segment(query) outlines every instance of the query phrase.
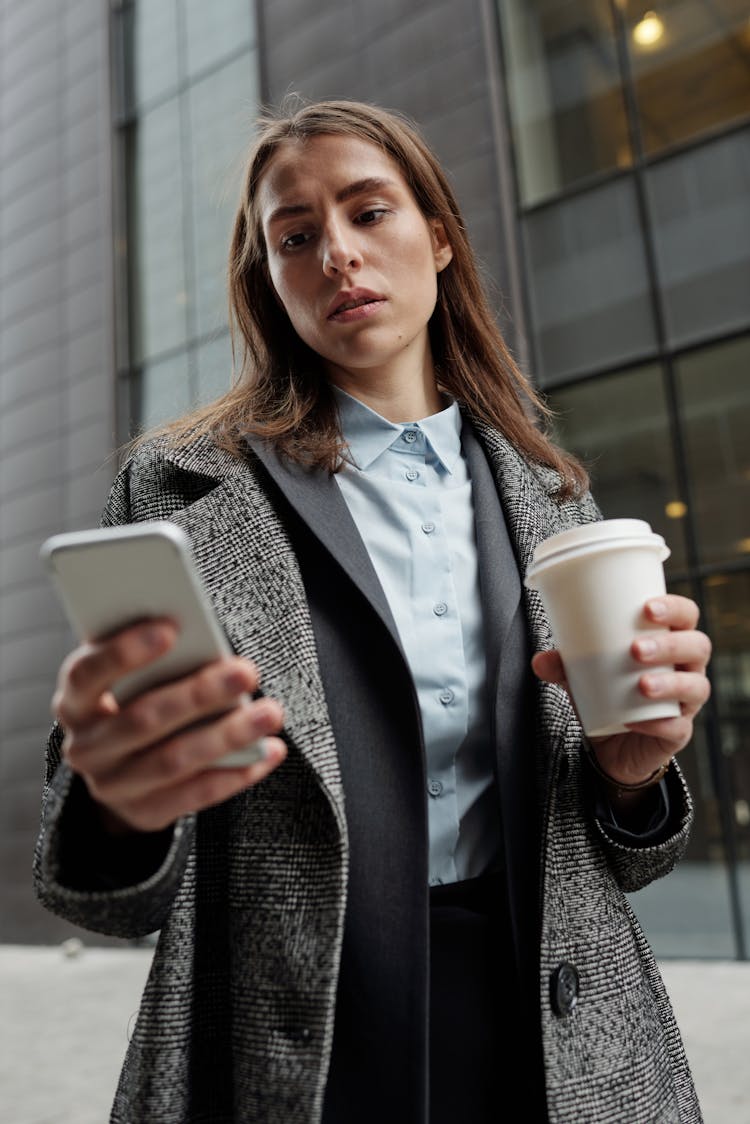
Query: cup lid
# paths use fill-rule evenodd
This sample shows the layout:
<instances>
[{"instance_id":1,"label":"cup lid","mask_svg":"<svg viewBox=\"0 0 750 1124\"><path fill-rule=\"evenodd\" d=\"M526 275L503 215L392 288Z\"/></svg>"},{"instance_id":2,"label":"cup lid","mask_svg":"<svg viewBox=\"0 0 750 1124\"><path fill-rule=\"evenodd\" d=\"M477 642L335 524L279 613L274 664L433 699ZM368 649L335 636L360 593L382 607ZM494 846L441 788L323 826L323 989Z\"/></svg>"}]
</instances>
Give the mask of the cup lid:
<instances>
[{"instance_id":1,"label":"cup lid","mask_svg":"<svg viewBox=\"0 0 750 1124\"><path fill-rule=\"evenodd\" d=\"M659 550L663 558L668 557L669 551L662 536L653 532L649 523L639 519L622 518L618 519L602 520L577 526L552 536L537 545L534 551L532 566L535 568L553 557L557 558L580 549L603 548L616 545L620 546L628 544L653 547Z\"/></svg>"}]
</instances>

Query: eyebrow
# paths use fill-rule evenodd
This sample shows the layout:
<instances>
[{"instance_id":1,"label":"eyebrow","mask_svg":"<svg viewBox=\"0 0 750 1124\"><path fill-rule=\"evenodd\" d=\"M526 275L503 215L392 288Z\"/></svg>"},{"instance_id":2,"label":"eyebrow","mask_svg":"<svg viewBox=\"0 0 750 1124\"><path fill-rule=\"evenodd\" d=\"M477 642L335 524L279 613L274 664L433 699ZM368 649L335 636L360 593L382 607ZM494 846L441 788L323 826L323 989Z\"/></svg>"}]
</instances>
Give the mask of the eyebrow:
<instances>
[{"instance_id":1,"label":"eyebrow","mask_svg":"<svg viewBox=\"0 0 750 1124\"><path fill-rule=\"evenodd\" d=\"M358 195L366 192L379 190L395 186L395 181L384 177L373 177L364 178L347 185L335 194L335 198L338 203L345 202ZM281 205L273 210L267 220L269 226L274 223L289 217L293 217L309 213L312 209L311 204L303 203Z\"/></svg>"}]
</instances>

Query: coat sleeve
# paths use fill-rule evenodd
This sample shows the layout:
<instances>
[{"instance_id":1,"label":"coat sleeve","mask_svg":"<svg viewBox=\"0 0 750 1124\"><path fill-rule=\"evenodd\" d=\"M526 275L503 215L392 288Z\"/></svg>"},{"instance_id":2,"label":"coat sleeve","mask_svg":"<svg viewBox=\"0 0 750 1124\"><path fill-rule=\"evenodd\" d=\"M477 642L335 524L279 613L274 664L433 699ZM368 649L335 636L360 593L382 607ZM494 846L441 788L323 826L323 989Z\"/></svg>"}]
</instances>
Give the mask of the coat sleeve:
<instances>
[{"instance_id":1,"label":"coat sleeve","mask_svg":"<svg viewBox=\"0 0 750 1124\"><path fill-rule=\"evenodd\" d=\"M613 831L612 825L600 816L595 821L602 848L621 888L626 893L632 893L669 873L683 856L688 844L694 817L693 801L682 773L677 763L673 762L663 782L667 810L666 823L653 840L649 831L639 837L633 833L629 840L625 832Z\"/></svg>"},{"instance_id":2,"label":"coat sleeve","mask_svg":"<svg viewBox=\"0 0 750 1124\"><path fill-rule=\"evenodd\" d=\"M52 912L85 929L129 939L147 935L161 928L181 883L192 844L195 818L186 816L164 832L138 834L113 840L101 827L84 781L74 774L62 757L63 730L56 722L48 739L40 830L35 849L33 871L34 889L41 903ZM108 525L130 522L129 473L125 468L115 480L101 522Z\"/></svg>"}]
</instances>

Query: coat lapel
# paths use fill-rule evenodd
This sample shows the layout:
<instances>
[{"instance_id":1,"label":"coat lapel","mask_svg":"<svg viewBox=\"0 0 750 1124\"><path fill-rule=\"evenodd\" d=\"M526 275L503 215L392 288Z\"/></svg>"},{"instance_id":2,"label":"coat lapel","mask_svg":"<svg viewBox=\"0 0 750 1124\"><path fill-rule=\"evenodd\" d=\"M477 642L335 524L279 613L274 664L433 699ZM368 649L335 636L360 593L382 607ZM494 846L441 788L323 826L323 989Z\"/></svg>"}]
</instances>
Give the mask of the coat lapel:
<instances>
[{"instance_id":1,"label":"coat lapel","mask_svg":"<svg viewBox=\"0 0 750 1124\"><path fill-rule=\"evenodd\" d=\"M329 474L307 470L301 466L279 458L274 449L267 442L249 436L248 443L286 499L377 612L399 647L401 646L397 628L391 610L364 543L334 477Z\"/></svg>"},{"instance_id":2,"label":"coat lapel","mask_svg":"<svg viewBox=\"0 0 750 1124\"><path fill-rule=\"evenodd\" d=\"M175 512L171 518L188 532L199 572L209 596L219 614L233 649L240 655L260 662L261 690L283 702L285 712L285 734L309 762L329 792L343 821L343 798L340 770L321 679L311 620L300 570L286 530L262 483L246 464L223 452L206 440L172 452L169 459L181 469L215 479L217 484L190 505Z\"/></svg>"}]
</instances>

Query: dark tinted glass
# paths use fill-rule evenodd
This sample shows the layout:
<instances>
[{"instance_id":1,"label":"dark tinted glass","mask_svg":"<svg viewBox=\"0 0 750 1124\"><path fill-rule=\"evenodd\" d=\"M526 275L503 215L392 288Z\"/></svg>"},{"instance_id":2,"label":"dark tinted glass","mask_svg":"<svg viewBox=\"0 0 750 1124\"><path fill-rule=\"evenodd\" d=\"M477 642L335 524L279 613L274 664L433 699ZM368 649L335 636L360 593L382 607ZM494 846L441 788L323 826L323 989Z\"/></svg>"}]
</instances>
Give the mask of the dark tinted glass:
<instances>
[{"instance_id":1,"label":"dark tinted glass","mask_svg":"<svg viewBox=\"0 0 750 1124\"><path fill-rule=\"evenodd\" d=\"M560 443L584 460L590 468L593 492L606 518L632 517L646 519L656 532L663 535L671 551L666 567L667 573L682 569L686 560L683 523L686 508L676 482L675 465L661 371L658 366L653 365L630 372L616 374L557 390L549 396L549 403L558 414L557 430Z\"/></svg>"}]
</instances>

